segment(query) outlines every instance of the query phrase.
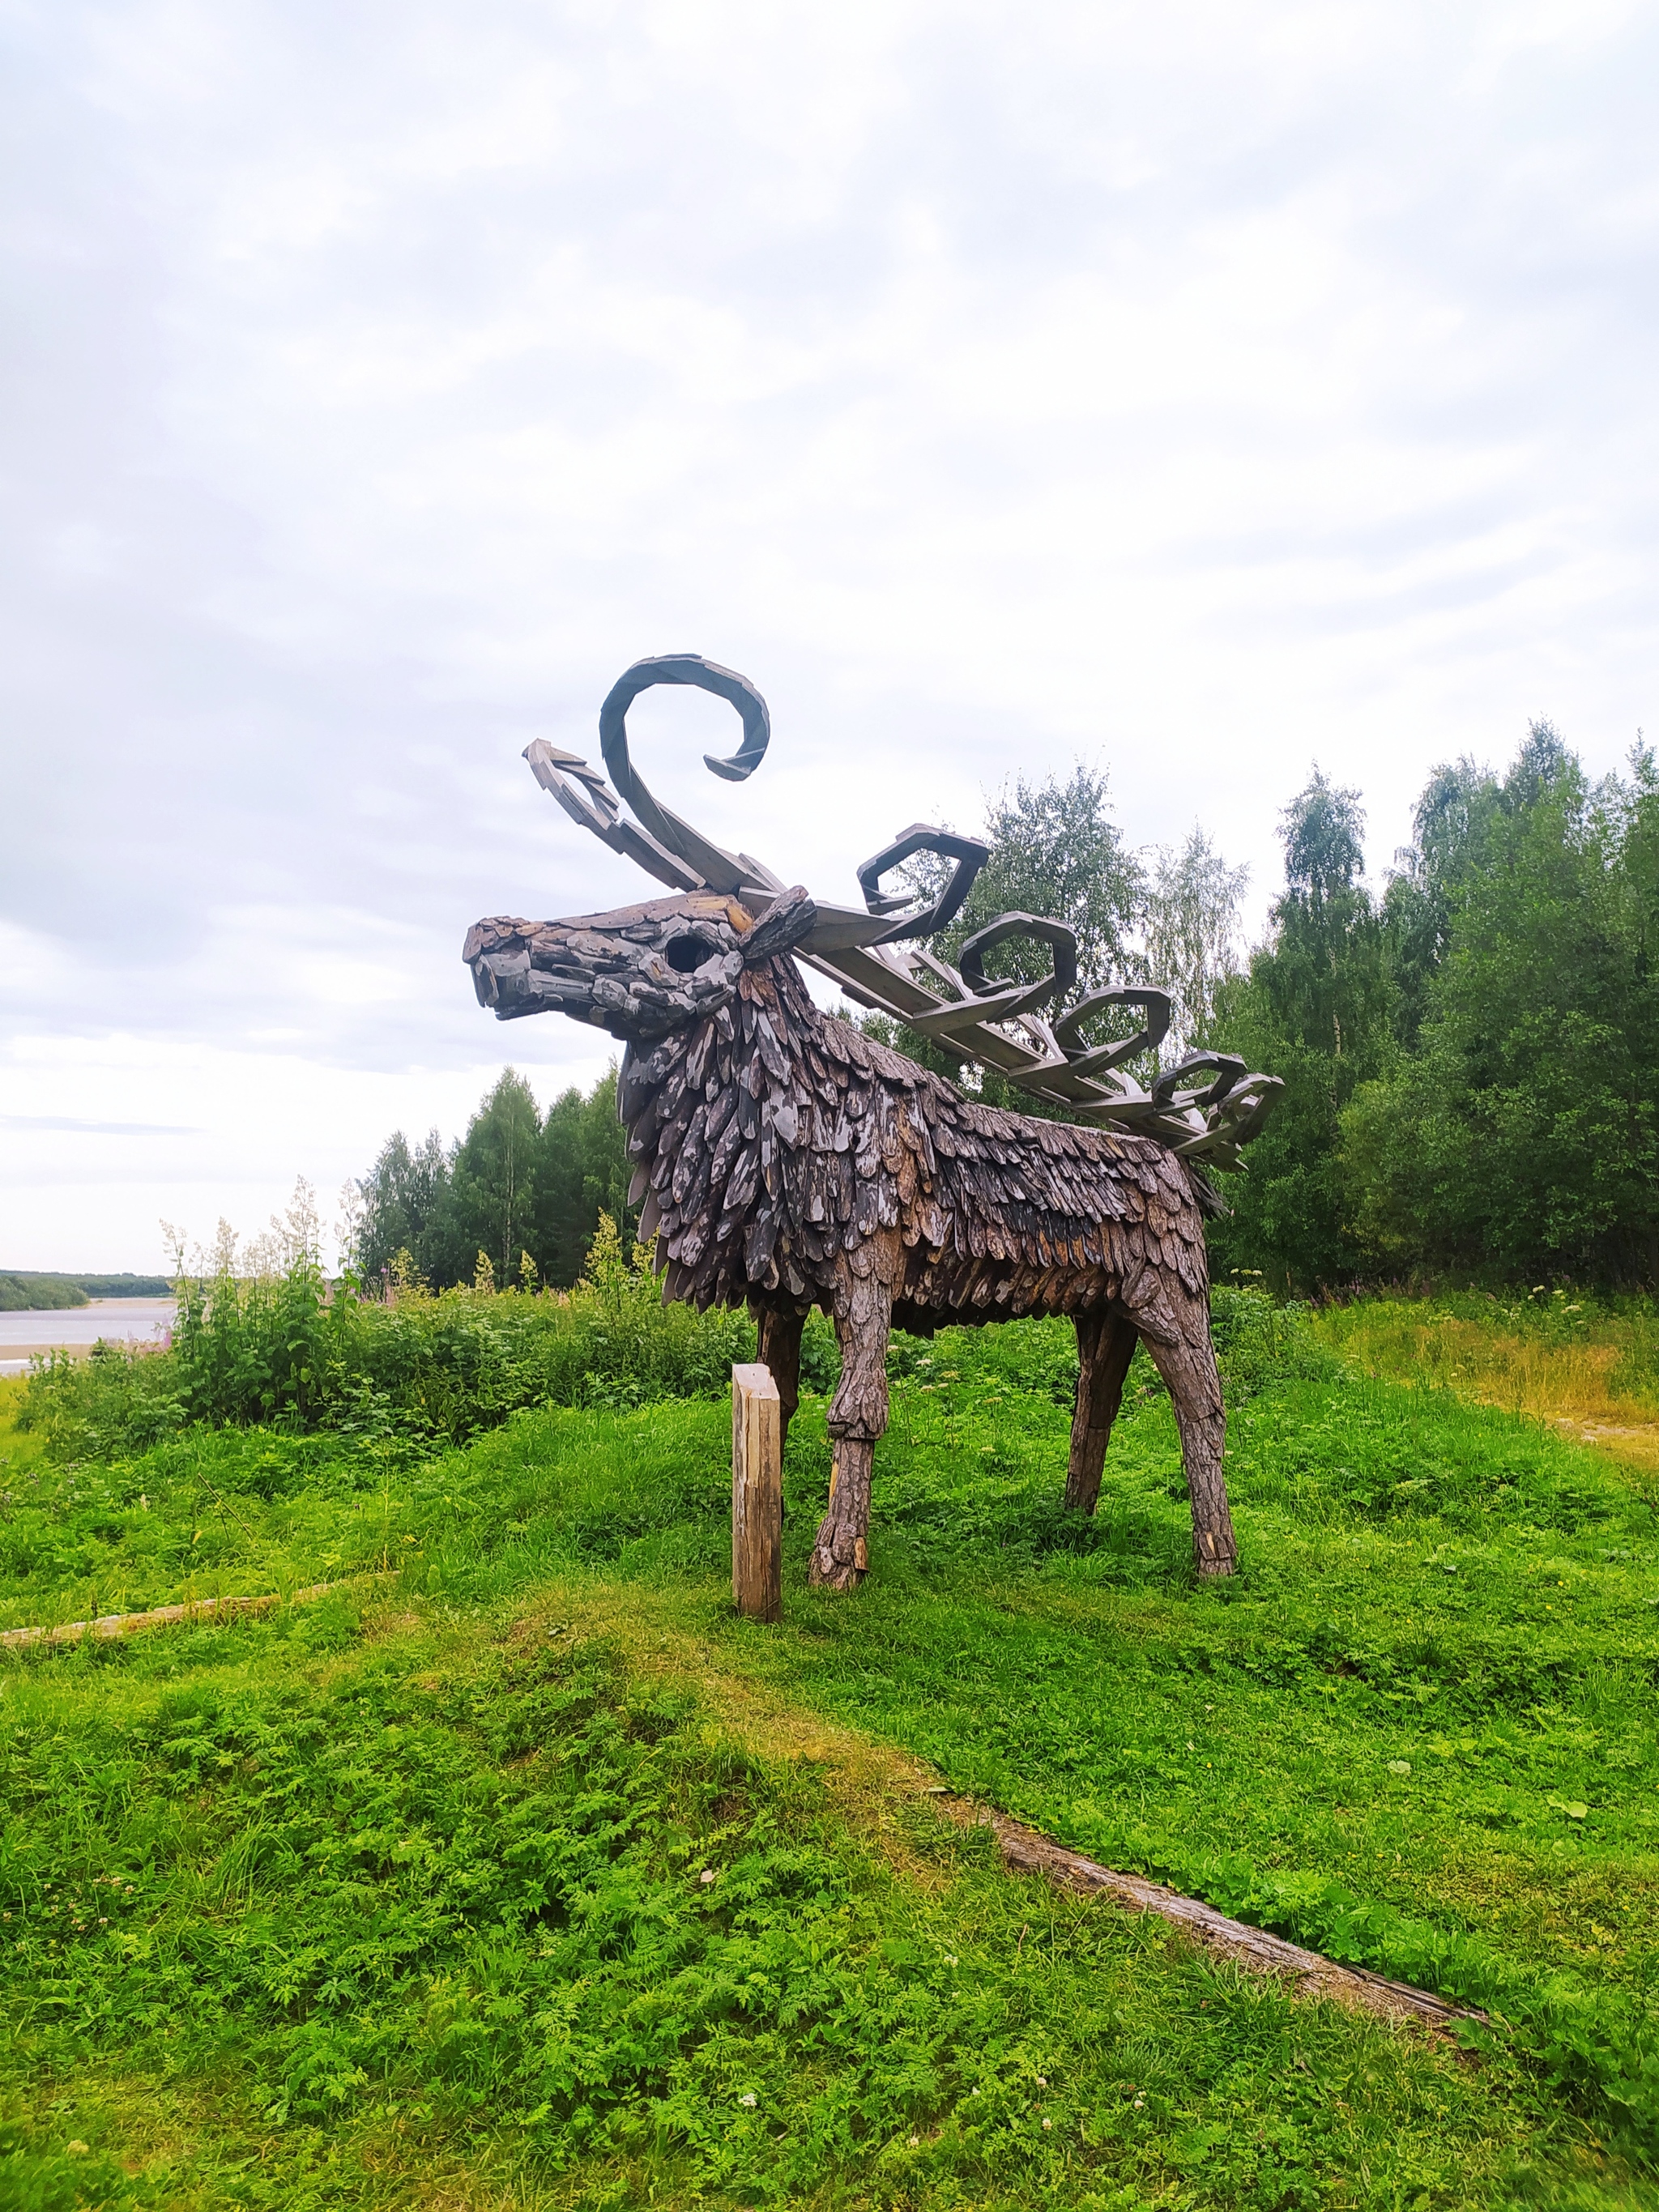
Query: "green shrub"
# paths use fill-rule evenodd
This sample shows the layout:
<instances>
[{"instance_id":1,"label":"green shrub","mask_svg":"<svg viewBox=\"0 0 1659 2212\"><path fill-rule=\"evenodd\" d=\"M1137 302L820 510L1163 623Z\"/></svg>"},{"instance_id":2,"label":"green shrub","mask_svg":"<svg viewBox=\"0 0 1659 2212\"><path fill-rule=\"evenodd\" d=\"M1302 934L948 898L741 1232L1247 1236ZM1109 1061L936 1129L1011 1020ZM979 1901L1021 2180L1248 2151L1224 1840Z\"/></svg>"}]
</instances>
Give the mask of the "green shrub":
<instances>
[{"instance_id":1,"label":"green shrub","mask_svg":"<svg viewBox=\"0 0 1659 2212\"><path fill-rule=\"evenodd\" d=\"M1321 1341L1311 1326L1311 1309L1302 1302L1280 1303L1259 1287L1217 1285L1211 1292L1212 1329L1224 1389L1230 1402L1252 1396L1275 1381L1327 1381L1340 1372L1340 1362Z\"/></svg>"},{"instance_id":2,"label":"green shrub","mask_svg":"<svg viewBox=\"0 0 1659 2212\"><path fill-rule=\"evenodd\" d=\"M603 1220L583 1279L570 1293L453 1289L435 1295L407 1282L387 1301L363 1299L350 1283L330 1288L313 1257L301 1255L273 1277L180 1280L172 1344L159 1353L105 1346L89 1362L52 1356L39 1363L23 1397L18 1425L42 1432L58 1461L141 1451L192 1422L375 1434L422 1443L459 1443L527 1406L626 1406L726 1391L732 1363L754 1358L755 1328L746 1314L665 1304L641 1249L628 1260L612 1223Z\"/></svg>"},{"instance_id":3,"label":"green shrub","mask_svg":"<svg viewBox=\"0 0 1659 2212\"><path fill-rule=\"evenodd\" d=\"M49 1310L78 1308L89 1303L86 1291L68 1279L40 1274L0 1273L0 1311Z\"/></svg>"},{"instance_id":4,"label":"green shrub","mask_svg":"<svg viewBox=\"0 0 1659 2212\"><path fill-rule=\"evenodd\" d=\"M523 1407L563 1405L626 1408L669 1398L723 1395L733 1363L755 1358L755 1328L746 1313L665 1304L643 1247L627 1256L614 1224L603 1216L581 1279L570 1292L459 1287L432 1294L404 1267L387 1298L365 1298L352 1280L331 1286L313 1255L301 1252L278 1273L179 1279L172 1341L161 1353L101 1343L89 1362L55 1354L40 1361L25 1393L18 1425L40 1432L58 1462L141 1452L195 1423L398 1438L414 1447L461 1443ZM1037 1393L1067 1408L1074 1402L1078 1369L1074 1328L1067 1319L1037 1319L943 1330L930 1341L893 1332L887 1366L891 1378L951 1377ZM1242 1401L1274 1377L1315 1379L1336 1372L1338 1363L1312 1334L1304 1307L1279 1304L1261 1289L1219 1287L1212 1295L1213 1328L1229 1401ZM816 1310L806 1320L800 1360L803 1389L828 1395L839 1382L841 1359L833 1322ZM1143 1351L1132 1371L1126 1404L1162 1395L1164 1387Z\"/></svg>"},{"instance_id":5,"label":"green shrub","mask_svg":"<svg viewBox=\"0 0 1659 2212\"><path fill-rule=\"evenodd\" d=\"M89 1359L81 1360L66 1352L54 1352L35 1361L15 1417L18 1429L39 1434L50 1457L61 1462L142 1451L178 1432L191 1418L180 1392L178 1363L168 1354L129 1345L99 1344Z\"/></svg>"}]
</instances>

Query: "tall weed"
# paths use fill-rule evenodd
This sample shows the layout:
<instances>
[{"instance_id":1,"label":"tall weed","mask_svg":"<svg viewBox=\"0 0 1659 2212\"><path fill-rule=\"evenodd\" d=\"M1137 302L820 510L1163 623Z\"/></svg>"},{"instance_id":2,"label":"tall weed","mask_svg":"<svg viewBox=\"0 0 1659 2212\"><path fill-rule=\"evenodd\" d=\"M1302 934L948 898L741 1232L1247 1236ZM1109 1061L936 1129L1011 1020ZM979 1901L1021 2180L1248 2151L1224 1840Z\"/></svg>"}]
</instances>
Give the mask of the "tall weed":
<instances>
[{"instance_id":1,"label":"tall weed","mask_svg":"<svg viewBox=\"0 0 1659 2212\"><path fill-rule=\"evenodd\" d=\"M212 1275L179 1276L172 1345L161 1353L102 1344L89 1362L58 1355L40 1362L24 1393L17 1425L39 1433L59 1462L143 1451L193 1424L335 1431L416 1445L459 1443L526 1407L635 1407L667 1398L719 1395L728 1388L732 1364L755 1357L756 1331L746 1313L665 1304L642 1246L627 1255L613 1222L603 1216L582 1279L568 1292L473 1285L432 1293L407 1267L393 1273L385 1296L367 1297L351 1278L331 1286L312 1248L295 1249L280 1269L243 1276L222 1262ZM894 1333L889 1375L924 1379L932 1370L1039 1392L1069 1407L1074 1398L1079 1364L1071 1322L1052 1318L945 1330L930 1342ZM1312 1379L1333 1371L1333 1356L1310 1330L1304 1308L1280 1305L1259 1289L1218 1286L1212 1294L1213 1328L1229 1399L1242 1401L1273 1377ZM814 1311L802 1340L803 1387L827 1395L839 1380L840 1358L832 1322ZM1142 1353L1131 1376L1130 1401L1162 1395L1163 1385Z\"/></svg>"},{"instance_id":2,"label":"tall weed","mask_svg":"<svg viewBox=\"0 0 1659 2212\"><path fill-rule=\"evenodd\" d=\"M224 1267L210 1277L179 1277L172 1346L156 1353L104 1346L92 1360L47 1358L30 1376L17 1425L40 1433L59 1462L141 1451L192 1423L370 1433L416 1443L458 1443L523 1407L556 1405L625 1407L669 1397L708 1395L728 1389L732 1364L754 1357L755 1330L746 1314L664 1304L642 1247L626 1255L613 1223L603 1218L582 1280L569 1292L459 1287L434 1294L406 1274L386 1298L365 1297L351 1279L330 1286L313 1251L301 1250L278 1272L244 1278Z\"/></svg>"},{"instance_id":3,"label":"tall weed","mask_svg":"<svg viewBox=\"0 0 1659 2212\"><path fill-rule=\"evenodd\" d=\"M1431 1298L1376 1297L1328 1308L1316 1317L1316 1335L1325 1345L1375 1375L1450 1388L1462 1395L1536 1418L1628 1427L1659 1422L1659 1306L1645 1297L1607 1299L1542 1286L1502 1298L1474 1291ZM1657 1438L1652 1461L1659 1468Z\"/></svg>"}]
</instances>

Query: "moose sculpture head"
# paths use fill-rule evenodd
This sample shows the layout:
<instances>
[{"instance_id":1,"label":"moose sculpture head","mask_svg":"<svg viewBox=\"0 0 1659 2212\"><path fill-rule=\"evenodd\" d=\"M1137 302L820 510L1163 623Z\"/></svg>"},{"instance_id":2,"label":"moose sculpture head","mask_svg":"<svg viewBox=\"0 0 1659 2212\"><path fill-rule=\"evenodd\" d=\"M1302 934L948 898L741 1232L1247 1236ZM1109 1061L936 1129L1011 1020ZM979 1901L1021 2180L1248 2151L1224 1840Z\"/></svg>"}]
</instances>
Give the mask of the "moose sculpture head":
<instances>
[{"instance_id":1,"label":"moose sculpture head","mask_svg":"<svg viewBox=\"0 0 1659 2212\"><path fill-rule=\"evenodd\" d=\"M1202 1215L1219 1204L1200 1166L1234 1166L1283 1086L1224 1053L1194 1054L1143 1087L1127 1065L1160 1043L1170 1020L1168 993L1146 984L1095 990L1058 1012L1078 982L1073 933L1049 917L1006 914L968 939L954 968L925 946L956 915L988 852L981 842L916 824L859 869L863 910L817 902L750 857L716 847L654 799L630 764L625 714L638 692L654 684L693 684L729 699L744 721L738 752L708 767L734 781L753 773L770 740L766 704L745 678L692 654L638 661L615 685L600 709L600 747L615 789L582 760L538 739L526 752L536 777L575 820L669 888L669 897L551 923L497 916L475 924L464 947L480 1001L504 1019L553 1010L598 1025L628 1045L618 1091L644 1241L653 1239L668 1297L751 1306L787 1422L797 1404L801 1323L814 1303L834 1316L844 1364L828 1421L836 1445L830 1502L811 1557L813 1583L845 1589L866 1571L870 1470L888 1413L884 1358L890 1324L918 1332L1027 1314L1071 1314L1081 1361L1066 1501L1091 1511L1128 1362L1142 1340L1170 1387L1182 1433L1200 1573L1231 1572L1235 1552L1221 1465L1224 1418L1209 1331ZM993 1109L814 1006L796 962L832 976L848 996L999 1072L1066 1118L1026 1118ZM1035 985L988 979L986 956L1015 937L1048 945L1054 968ZM884 894L883 878L923 851L953 864L936 897ZM1142 1016L1134 1036L1090 1045L1083 1032L1093 1018L1127 1007Z\"/></svg>"},{"instance_id":2,"label":"moose sculpture head","mask_svg":"<svg viewBox=\"0 0 1659 2212\"><path fill-rule=\"evenodd\" d=\"M689 1021L712 1014L733 1000L743 969L792 950L811 932L816 910L803 891L775 902L760 924L735 897L692 892L605 914L530 927L521 924L481 923L468 942L479 998L502 1018L554 1010L591 1022L630 1045L653 1042ZM504 933L489 947L484 932Z\"/></svg>"}]
</instances>

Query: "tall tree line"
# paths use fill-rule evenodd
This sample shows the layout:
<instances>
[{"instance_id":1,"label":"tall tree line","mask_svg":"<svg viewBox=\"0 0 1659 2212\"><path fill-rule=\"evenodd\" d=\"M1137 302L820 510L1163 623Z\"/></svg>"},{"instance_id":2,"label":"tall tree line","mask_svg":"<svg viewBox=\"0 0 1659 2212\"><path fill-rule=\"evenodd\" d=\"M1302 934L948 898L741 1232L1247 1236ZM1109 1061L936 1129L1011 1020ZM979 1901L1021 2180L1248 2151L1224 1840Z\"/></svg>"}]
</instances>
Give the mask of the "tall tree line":
<instances>
[{"instance_id":1,"label":"tall tree line","mask_svg":"<svg viewBox=\"0 0 1659 2212\"><path fill-rule=\"evenodd\" d=\"M420 1276L437 1288L477 1279L481 1253L498 1287L524 1280L526 1255L540 1284L567 1287L579 1278L601 1211L609 1213L627 1236L633 1224L625 1201L630 1171L616 1109L616 1072L612 1068L586 1096L571 1087L542 1115L526 1079L508 1067L486 1095L459 1143L447 1149L436 1130L414 1147L402 1131L389 1139L360 1188L364 1203L358 1239L358 1267L371 1280L393 1267L400 1252L407 1252Z\"/></svg>"},{"instance_id":2,"label":"tall tree line","mask_svg":"<svg viewBox=\"0 0 1659 2212\"><path fill-rule=\"evenodd\" d=\"M1626 773L1593 784L1554 728L1536 721L1501 778L1466 758L1433 771L1417 804L1413 845L1401 849L1380 897L1362 880L1359 797L1316 775L1283 817L1286 877L1266 942L1216 995L1212 1036L1287 1079L1285 1104L1227 1188L1235 1212L1212 1238L1222 1265L1255 1266L1288 1288L1334 1287L1356 1279L1423 1277L1659 1286L1659 781L1651 752L1638 742Z\"/></svg>"}]
</instances>

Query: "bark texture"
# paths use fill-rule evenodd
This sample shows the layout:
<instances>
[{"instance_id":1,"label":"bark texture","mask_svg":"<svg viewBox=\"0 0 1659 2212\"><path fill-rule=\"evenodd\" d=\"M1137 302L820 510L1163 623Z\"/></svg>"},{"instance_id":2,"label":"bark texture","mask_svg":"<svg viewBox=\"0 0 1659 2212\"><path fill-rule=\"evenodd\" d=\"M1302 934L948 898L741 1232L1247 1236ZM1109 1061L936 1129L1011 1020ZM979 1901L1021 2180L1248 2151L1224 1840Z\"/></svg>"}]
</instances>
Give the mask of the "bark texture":
<instances>
[{"instance_id":1,"label":"bark texture","mask_svg":"<svg viewBox=\"0 0 1659 2212\"><path fill-rule=\"evenodd\" d=\"M799 1405L800 1349L806 1310L792 1306L760 1306L754 1310L758 1337L757 1360L770 1370L780 1400L781 1442L787 1445L789 1425Z\"/></svg>"},{"instance_id":2,"label":"bark texture","mask_svg":"<svg viewBox=\"0 0 1659 2212\"><path fill-rule=\"evenodd\" d=\"M1138 1340L1132 1322L1109 1307L1099 1307L1075 1316L1079 1363L1078 1390L1072 1431L1065 1503L1069 1508L1092 1514L1097 1505L1104 1460L1112 1425L1120 1407L1124 1383Z\"/></svg>"}]
</instances>

